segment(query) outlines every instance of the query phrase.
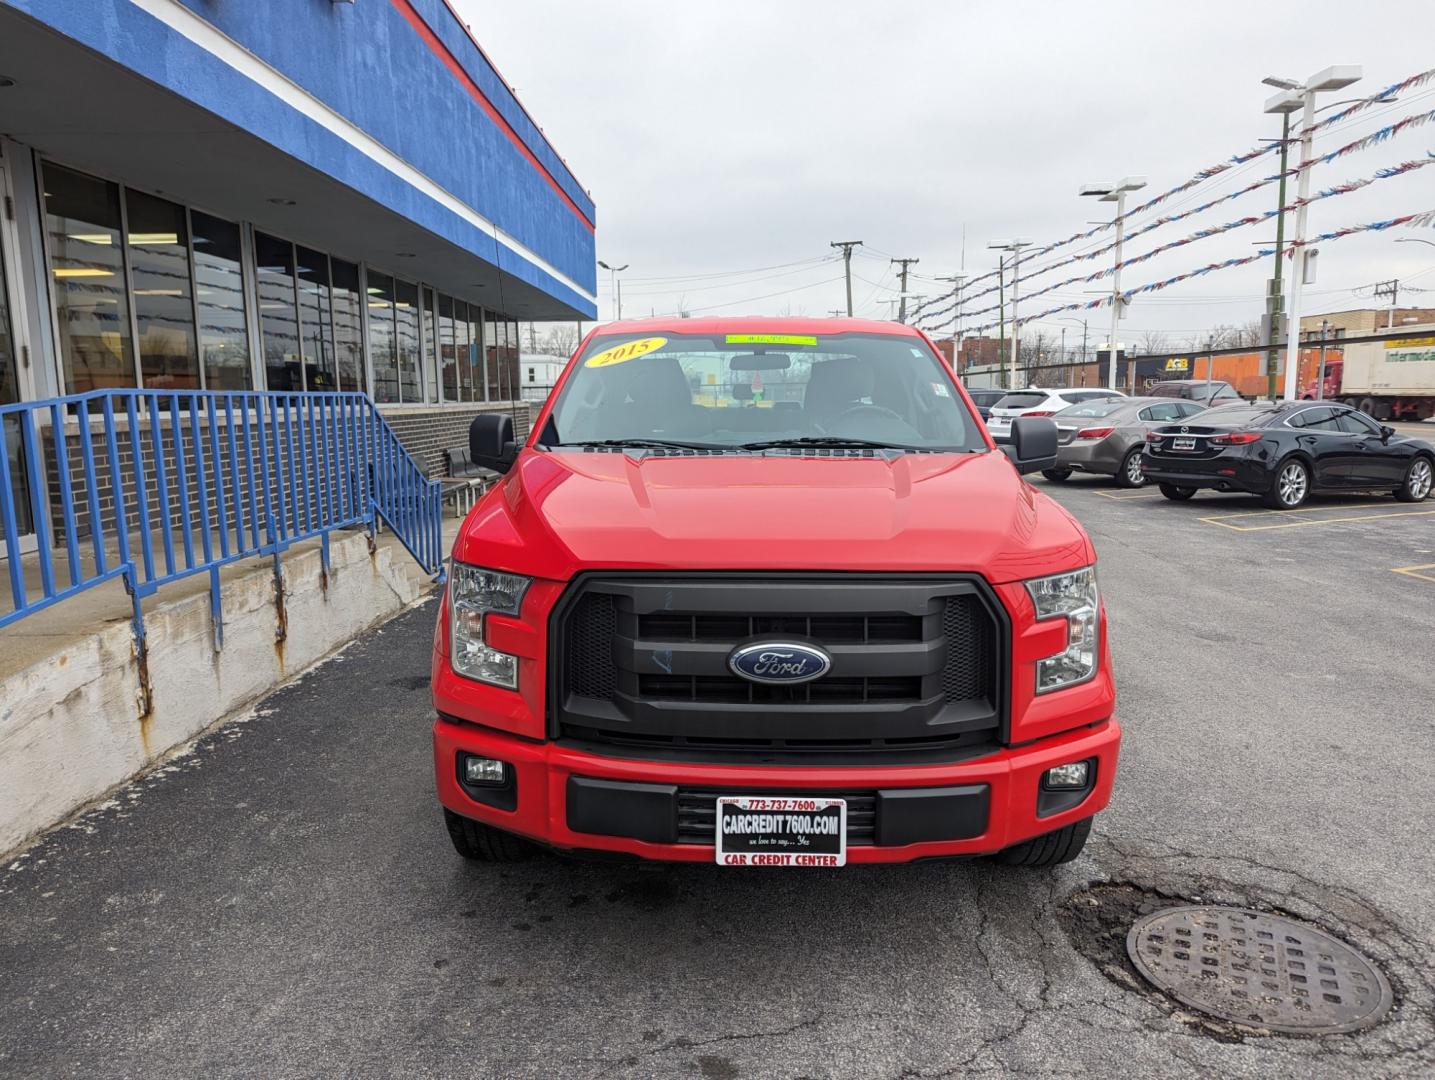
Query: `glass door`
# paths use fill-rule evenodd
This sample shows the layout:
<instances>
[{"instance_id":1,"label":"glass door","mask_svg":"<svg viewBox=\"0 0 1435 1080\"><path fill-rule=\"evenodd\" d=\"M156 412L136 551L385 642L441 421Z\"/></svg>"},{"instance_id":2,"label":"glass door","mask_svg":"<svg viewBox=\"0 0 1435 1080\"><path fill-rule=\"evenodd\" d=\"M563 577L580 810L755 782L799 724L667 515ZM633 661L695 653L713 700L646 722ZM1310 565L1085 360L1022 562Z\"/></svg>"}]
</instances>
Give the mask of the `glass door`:
<instances>
[{"instance_id":1,"label":"glass door","mask_svg":"<svg viewBox=\"0 0 1435 1080\"><path fill-rule=\"evenodd\" d=\"M15 289L17 284L11 271L12 253L16 251L14 225L8 213L0 213L0 406L18 402L27 373L22 370L22 356L18 335L20 326ZM25 460L22 452L18 417L4 414L0 426L3 430L3 444L0 449L6 456L11 484L10 492L0 493L0 497L13 498L21 551L34 548L33 525ZM4 158L0 158L0 203L13 206ZM5 560L8 547L4 535L4 517L0 514L0 561Z\"/></svg>"}]
</instances>

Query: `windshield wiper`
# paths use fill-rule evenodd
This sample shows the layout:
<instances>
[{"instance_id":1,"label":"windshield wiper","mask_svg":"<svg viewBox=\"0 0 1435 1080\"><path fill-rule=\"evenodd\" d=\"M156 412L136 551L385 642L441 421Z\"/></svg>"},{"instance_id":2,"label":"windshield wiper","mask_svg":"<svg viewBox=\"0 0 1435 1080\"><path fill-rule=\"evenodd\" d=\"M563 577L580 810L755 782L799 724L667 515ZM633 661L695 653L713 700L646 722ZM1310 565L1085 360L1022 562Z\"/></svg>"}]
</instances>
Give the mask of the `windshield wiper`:
<instances>
[{"instance_id":1,"label":"windshield wiper","mask_svg":"<svg viewBox=\"0 0 1435 1080\"><path fill-rule=\"evenodd\" d=\"M642 449L681 449L726 450L734 449L730 445L634 437L610 439L569 441L554 444L558 446L599 447L624 447Z\"/></svg>"},{"instance_id":2,"label":"windshield wiper","mask_svg":"<svg viewBox=\"0 0 1435 1080\"><path fill-rule=\"evenodd\" d=\"M819 447L860 449L865 448L916 451L930 448L913 446L897 443L839 436L804 436L798 437L743 443L738 447L745 450L755 450L783 448Z\"/></svg>"}]
</instances>

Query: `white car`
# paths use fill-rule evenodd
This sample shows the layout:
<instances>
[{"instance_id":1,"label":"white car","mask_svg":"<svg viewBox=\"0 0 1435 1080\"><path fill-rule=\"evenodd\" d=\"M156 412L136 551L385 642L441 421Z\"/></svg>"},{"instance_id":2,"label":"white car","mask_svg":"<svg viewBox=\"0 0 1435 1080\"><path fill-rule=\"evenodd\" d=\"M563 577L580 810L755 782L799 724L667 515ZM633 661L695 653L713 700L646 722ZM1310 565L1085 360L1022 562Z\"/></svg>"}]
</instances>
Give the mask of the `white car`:
<instances>
[{"instance_id":1,"label":"white car","mask_svg":"<svg viewBox=\"0 0 1435 1080\"><path fill-rule=\"evenodd\" d=\"M994 440L1001 443L1009 439L1012 419L1021 416L1050 416L1069 406L1092 400L1126 397L1122 391L1104 388L1031 388L1009 392L991 407L987 427Z\"/></svg>"}]
</instances>

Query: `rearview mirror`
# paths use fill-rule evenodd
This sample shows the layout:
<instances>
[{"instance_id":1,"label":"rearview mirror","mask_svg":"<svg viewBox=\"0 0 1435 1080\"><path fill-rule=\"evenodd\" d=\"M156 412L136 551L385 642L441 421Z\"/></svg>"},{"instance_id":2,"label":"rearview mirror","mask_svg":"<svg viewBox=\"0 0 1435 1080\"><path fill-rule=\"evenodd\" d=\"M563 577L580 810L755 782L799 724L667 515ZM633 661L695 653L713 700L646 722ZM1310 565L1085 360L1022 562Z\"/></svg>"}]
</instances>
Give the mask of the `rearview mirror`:
<instances>
[{"instance_id":1,"label":"rearview mirror","mask_svg":"<svg viewBox=\"0 0 1435 1080\"><path fill-rule=\"evenodd\" d=\"M1058 431L1056 423L1051 418L1022 416L1013 419L1009 440L1002 448L1021 474L1026 474L1055 468L1057 463Z\"/></svg>"},{"instance_id":2,"label":"rearview mirror","mask_svg":"<svg viewBox=\"0 0 1435 1080\"><path fill-rule=\"evenodd\" d=\"M735 371L773 371L786 370L791 367L791 358L789 354L781 353L748 353L733 355L729 361L729 369Z\"/></svg>"},{"instance_id":3,"label":"rearview mirror","mask_svg":"<svg viewBox=\"0 0 1435 1080\"><path fill-rule=\"evenodd\" d=\"M512 418L509 413L480 413L471 423L469 433L470 456L475 465L505 474L515 462L517 454Z\"/></svg>"},{"instance_id":4,"label":"rearview mirror","mask_svg":"<svg viewBox=\"0 0 1435 1080\"><path fill-rule=\"evenodd\" d=\"M1387 441L1397 433L1395 429L1389 426L1381 426L1381 436L1383 441Z\"/></svg>"}]
</instances>

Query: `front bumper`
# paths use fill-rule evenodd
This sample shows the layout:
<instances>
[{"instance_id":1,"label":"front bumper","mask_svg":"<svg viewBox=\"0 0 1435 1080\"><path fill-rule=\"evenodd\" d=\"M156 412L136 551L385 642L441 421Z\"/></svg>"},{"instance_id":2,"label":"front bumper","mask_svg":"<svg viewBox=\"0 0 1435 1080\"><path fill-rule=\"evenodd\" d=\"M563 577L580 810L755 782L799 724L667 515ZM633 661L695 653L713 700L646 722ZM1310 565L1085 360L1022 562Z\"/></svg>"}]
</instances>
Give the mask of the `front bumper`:
<instances>
[{"instance_id":1,"label":"front bumper","mask_svg":"<svg viewBox=\"0 0 1435 1080\"><path fill-rule=\"evenodd\" d=\"M537 742L440 716L434 724L435 776L440 802L454 812L560 850L606 853L673 862L714 862L714 845L703 842L677 842L677 789L739 794L755 791L787 794L869 792L875 796L877 821L871 842L849 842L849 863L894 863L926 858L991 853L1092 815L1108 804L1115 775L1121 731L1114 719L977 758L949 764L909 766L784 767L636 760L597 755L550 742ZM1096 775L1089 789L1074 804L1065 799L1054 813L1041 788L1042 776L1054 765L1094 758ZM458 782L458 756L464 752L507 762L512 786L500 799L478 791L478 798Z\"/></svg>"}]
</instances>

